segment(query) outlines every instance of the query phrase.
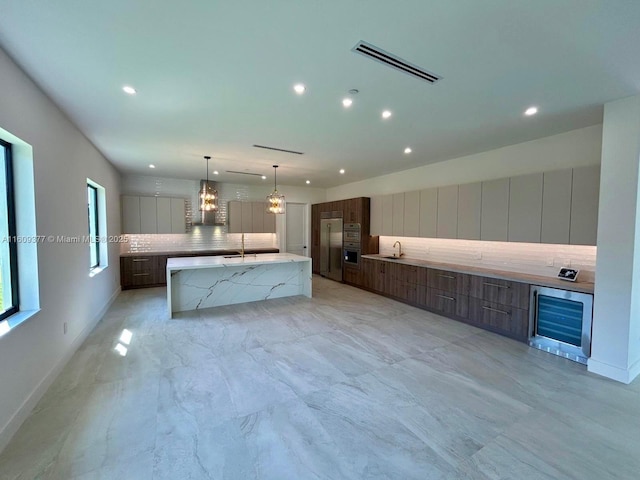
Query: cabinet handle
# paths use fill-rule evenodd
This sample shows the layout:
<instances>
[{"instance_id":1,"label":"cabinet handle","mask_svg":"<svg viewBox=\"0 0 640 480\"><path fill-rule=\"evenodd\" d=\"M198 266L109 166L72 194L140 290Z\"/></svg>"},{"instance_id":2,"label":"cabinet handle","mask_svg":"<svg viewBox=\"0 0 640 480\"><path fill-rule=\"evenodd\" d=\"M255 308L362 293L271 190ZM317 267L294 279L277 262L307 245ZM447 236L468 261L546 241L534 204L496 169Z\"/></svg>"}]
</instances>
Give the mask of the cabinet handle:
<instances>
[{"instance_id":1,"label":"cabinet handle","mask_svg":"<svg viewBox=\"0 0 640 480\"><path fill-rule=\"evenodd\" d=\"M136 262L145 262L150 260L147 258L135 258L131 261Z\"/></svg>"},{"instance_id":2,"label":"cabinet handle","mask_svg":"<svg viewBox=\"0 0 640 480\"><path fill-rule=\"evenodd\" d=\"M483 282L483 285L488 286L499 288L503 288L507 289L512 288L508 285L501 285L493 283L485 282Z\"/></svg>"},{"instance_id":3,"label":"cabinet handle","mask_svg":"<svg viewBox=\"0 0 640 480\"><path fill-rule=\"evenodd\" d=\"M457 300L453 297L446 296L438 294L436 296L440 298L445 299L450 301L454 301Z\"/></svg>"},{"instance_id":4,"label":"cabinet handle","mask_svg":"<svg viewBox=\"0 0 640 480\"><path fill-rule=\"evenodd\" d=\"M456 279L456 277L455 276L440 274L437 275L440 277L450 279Z\"/></svg>"},{"instance_id":5,"label":"cabinet handle","mask_svg":"<svg viewBox=\"0 0 640 480\"><path fill-rule=\"evenodd\" d=\"M511 312L501 310L486 306L482 306L482 309L491 311L502 314L507 315L511 315Z\"/></svg>"},{"instance_id":6,"label":"cabinet handle","mask_svg":"<svg viewBox=\"0 0 640 480\"><path fill-rule=\"evenodd\" d=\"M137 273L133 274L133 276L148 276L151 274L149 273Z\"/></svg>"}]
</instances>

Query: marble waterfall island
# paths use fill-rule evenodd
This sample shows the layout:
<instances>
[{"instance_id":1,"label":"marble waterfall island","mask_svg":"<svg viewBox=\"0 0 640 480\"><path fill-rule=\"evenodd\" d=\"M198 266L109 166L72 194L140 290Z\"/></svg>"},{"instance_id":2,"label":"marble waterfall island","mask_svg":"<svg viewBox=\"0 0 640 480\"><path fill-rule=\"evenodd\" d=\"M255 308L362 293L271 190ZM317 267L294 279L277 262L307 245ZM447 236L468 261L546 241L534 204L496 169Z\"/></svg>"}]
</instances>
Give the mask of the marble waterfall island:
<instances>
[{"instance_id":1,"label":"marble waterfall island","mask_svg":"<svg viewBox=\"0 0 640 480\"><path fill-rule=\"evenodd\" d=\"M167 262L167 301L170 316L178 312L291 296L304 295L311 298L312 292L311 282L312 272L310 258L286 253L261 254L242 257L238 256L230 258L220 256L214 257L197 257L169 258Z\"/></svg>"}]
</instances>

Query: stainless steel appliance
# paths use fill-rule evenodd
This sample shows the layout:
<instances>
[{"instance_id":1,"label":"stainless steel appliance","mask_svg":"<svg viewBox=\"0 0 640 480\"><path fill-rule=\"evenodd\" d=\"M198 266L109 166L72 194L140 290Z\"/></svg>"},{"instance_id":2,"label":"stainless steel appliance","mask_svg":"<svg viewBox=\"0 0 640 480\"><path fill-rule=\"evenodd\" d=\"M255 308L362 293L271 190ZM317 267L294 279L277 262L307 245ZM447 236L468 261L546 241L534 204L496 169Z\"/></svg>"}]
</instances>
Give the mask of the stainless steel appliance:
<instances>
[{"instance_id":1,"label":"stainless steel appliance","mask_svg":"<svg viewBox=\"0 0 640 480\"><path fill-rule=\"evenodd\" d=\"M589 294L567 291L548 287L531 286L530 303L530 334L529 345L544 351L567 358L573 361L585 364L590 355L593 296Z\"/></svg>"},{"instance_id":2,"label":"stainless steel appliance","mask_svg":"<svg viewBox=\"0 0 640 480\"><path fill-rule=\"evenodd\" d=\"M320 243L320 274L325 277L338 281L342 281L342 259L343 237L343 222L342 218L321 218Z\"/></svg>"},{"instance_id":3,"label":"stainless steel appliance","mask_svg":"<svg viewBox=\"0 0 640 480\"><path fill-rule=\"evenodd\" d=\"M353 267L359 267L361 250L361 245L360 241L361 237L361 225L358 223L349 223L344 224L343 233L343 250L344 264Z\"/></svg>"}]
</instances>

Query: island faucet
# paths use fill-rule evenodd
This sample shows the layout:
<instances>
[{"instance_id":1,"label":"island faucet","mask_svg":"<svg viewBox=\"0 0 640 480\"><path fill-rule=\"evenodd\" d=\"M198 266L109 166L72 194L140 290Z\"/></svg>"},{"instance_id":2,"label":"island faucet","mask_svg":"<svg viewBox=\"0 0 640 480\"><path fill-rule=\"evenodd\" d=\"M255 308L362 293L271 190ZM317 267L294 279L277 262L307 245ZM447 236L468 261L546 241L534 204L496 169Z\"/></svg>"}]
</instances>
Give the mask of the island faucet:
<instances>
[{"instance_id":1,"label":"island faucet","mask_svg":"<svg viewBox=\"0 0 640 480\"><path fill-rule=\"evenodd\" d=\"M401 241L396 241L393 246L393 248L395 248L397 244L398 248L398 254L397 256L398 258L405 254L402 253Z\"/></svg>"}]
</instances>

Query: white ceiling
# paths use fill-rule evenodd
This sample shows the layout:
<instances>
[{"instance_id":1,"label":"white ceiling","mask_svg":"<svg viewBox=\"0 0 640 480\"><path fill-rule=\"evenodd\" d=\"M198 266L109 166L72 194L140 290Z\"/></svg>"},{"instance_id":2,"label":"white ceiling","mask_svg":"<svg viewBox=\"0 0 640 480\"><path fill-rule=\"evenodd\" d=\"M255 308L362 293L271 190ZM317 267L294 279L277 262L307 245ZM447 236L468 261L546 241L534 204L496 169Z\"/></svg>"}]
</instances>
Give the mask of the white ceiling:
<instances>
[{"instance_id":1,"label":"white ceiling","mask_svg":"<svg viewBox=\"0 0 640 480\"><path fill-rule=\"evenodd\" d=\"M640 92L640 0L321 0L218 1L120 0L0 0L0 44L75 122L84 133L121 172L197 179L205 177L204 155L212 155L211 168L222 172L215 180L259 184L260 178L225 174L224 170L246 170L267 175L273 182L273 163L279 164L278 184L301 185L309 178L313 187L329 187L600 123L603 103ZM362 39L445 78L434 86L352 53L351 48ZM301 156L255 149L253 143L305 152ZM344 109L340 101L352 87L360 90L350 110ZM291 88L299 81L308 85L306 94L298 97ZM536 117L523 117L522 112L532 104L541 110ZM125 95L120 88L127 83L139 90L136 96ZM383 121L379 115L385 107L393 111L392 118ZM402 154L406 145L414 149L411 155Z\"/></svg>"}]
</instances>

